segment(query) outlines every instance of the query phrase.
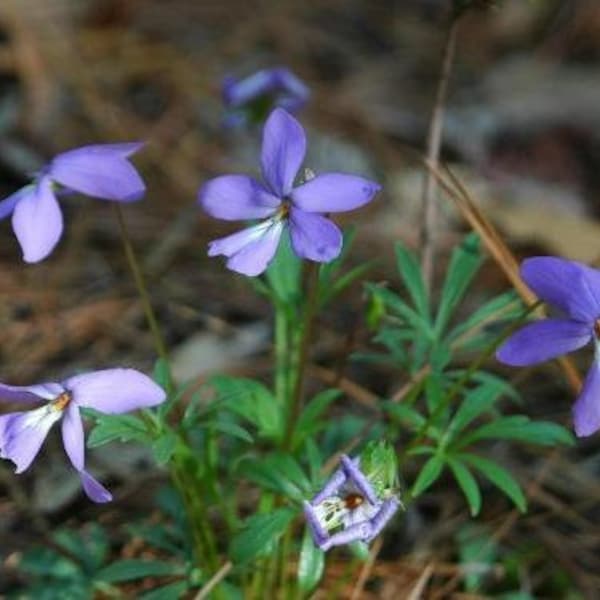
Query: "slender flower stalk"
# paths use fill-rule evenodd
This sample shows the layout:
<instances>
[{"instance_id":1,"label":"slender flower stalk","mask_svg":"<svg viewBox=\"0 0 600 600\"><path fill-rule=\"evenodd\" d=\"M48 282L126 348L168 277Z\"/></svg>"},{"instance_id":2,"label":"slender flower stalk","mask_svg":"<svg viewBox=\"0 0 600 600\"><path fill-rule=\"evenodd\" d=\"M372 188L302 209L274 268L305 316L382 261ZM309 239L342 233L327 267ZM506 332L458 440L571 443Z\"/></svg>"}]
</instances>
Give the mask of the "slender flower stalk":
<instances>
[{"instance_id":1,"label":"slender flower stalk","mask_svg":"<svg viewBox=\"0 0 600 600\"><path fill-rule=\"evenodd\" d=\"M120 234L126 258L135 282L136 286L143 308L145 316L153 338L156 351L158 356L162 359L167 370L168 386L168 392L172 392L174 387L174 383L170 369L167 348L153 308L143 272L135 253L121 207L117 204L115 207Z\"/></svg>"}]
</instances>

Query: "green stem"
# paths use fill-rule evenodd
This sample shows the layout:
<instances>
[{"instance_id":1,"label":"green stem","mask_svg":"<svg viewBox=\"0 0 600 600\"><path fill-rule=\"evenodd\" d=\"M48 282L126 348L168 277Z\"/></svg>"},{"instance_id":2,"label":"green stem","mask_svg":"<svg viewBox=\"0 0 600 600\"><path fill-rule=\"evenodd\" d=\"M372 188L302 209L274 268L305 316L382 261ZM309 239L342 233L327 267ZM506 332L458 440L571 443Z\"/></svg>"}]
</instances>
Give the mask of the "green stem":
<instances>
[{"instance_id":1,"label":"green stem","mask_svg":"<svg viewBox=\"0 0 600 600\"><path fill-rule=\"evenodd\" d=\"M314 321L318 302L319 276L319 266L316 262L307 263L306 278L307 296L299 340L295 345L297 349L297 360L291 371L293 377L293 390L290 403L287 407L287 419L283 445L283 450L290 450L293 439L294 429L302 408L302 398L303 388Z\"/></svg>"},{"instance_id":2,"label":"green stem","mask_svg":"<svg viewBox=\"0 0 600 600\"><path fill-rule=\"evenodd\" d=\"M169 365L168 355L165 343L153 309L143 273L132 246L131 240L121 207L119 203L114 203L121 238L123 245L124 251L140 297L147 322L153 338L156 351L158 355L163 361L167 369L169 386L169 393L174 389L173 380Z\"/></svg>"},{"instance_id":3,"label":"green stem","mask_svg":"<svg viewBox=\"0 0 600 600\"><path fill-rule=\"evenodd\" d=\"M288 403L290 366L289 363L290 347L288 314L285 306L276 301L275 306L275 397L282 407Z\"/></svg>"}]
</instances>

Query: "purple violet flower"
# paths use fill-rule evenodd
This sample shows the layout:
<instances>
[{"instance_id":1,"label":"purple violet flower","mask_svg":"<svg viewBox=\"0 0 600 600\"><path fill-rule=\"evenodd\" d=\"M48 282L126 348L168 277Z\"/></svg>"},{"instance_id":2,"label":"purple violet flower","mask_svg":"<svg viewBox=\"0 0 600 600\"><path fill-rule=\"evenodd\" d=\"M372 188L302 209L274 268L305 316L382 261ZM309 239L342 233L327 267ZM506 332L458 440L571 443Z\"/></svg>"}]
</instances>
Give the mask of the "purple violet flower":
<instances>
[{"instance_id":1,"label":"purple violet flower","mask_svg":"<svg viewBox=\"0 0 600 600\"><path fill-rule=\"evenodd\" d=\"M52 425L62 419L62 437L65 450L73 466L79 474L85 492L92 501L101 503L111 501L112 495L85 470L84 452L85 448L83 424L79 408L89 408L109 414L118 414L154 406L163 402L166 398L165 391L145 375L133 369L118 368L97 371L71 377L60 383L46 383L30 386L11 386L0 383L0 401L29 403L46 402L43 406L24 412L15 412L0 416L0 458L9 459L16 465L16 473L21 473L29 467L37 455Z\"/></svg>"},{"instance_id":2,"label":"purple violet flower","mask_svg":"<svg viewBox=\"0 0 600 600\"><path fill-rule=\"evenodd\" d=\"M291 112L296 112L306 104L310 95L310 89L286 67L275 67L260 70L242 80L228 75L222 82L222 93L223 101L229 112L225 120L225 125L232 126L244 124L250 120L262 121L268 112L275 107L283 108Z\"/></svg>"},{"instance_id":3,"label":"purple violet flower","mask_svg":"<svg viewBox=\"0 0 600 600\"><path fill-rule=\"evenodd\" d=\"M283 109L274 109L264 126L261 159L262 173L265 184L245 175L225 175L209 180L199 189L198 200L203 209L213 217L226 220L264 219L260 223L228 236L212 241L209 245L209 256L223 255L228 258L227 268L249 276L261 275L275 255L282 232L289 227L292 248L298 257L319 262L329 262L340 254L342 246L342 234L339 228L321 213L341 212L355 209L369 202L381 188L377 183L356 175L337 173L323 173L294 188L294 181L305 157L306 145L305 133L301 125Z\"/></svg>"},{"instance_id":4,"label":"purple violet flower","mask_svg":"<svg viewBox=\"0 0 600 600\"><path fill-rule=\"evenodd\" d=\"M57 185L63 186L63 191L77 192L98 198L126 202L139 200L145 192L144 181L127 159L142 147L144 143L121 143L84 146L59 154L37 174L34 181L0 202L0 220L12 214L12 227L23 252L23 259L29 263L39 262L48 256L60 239L63 229L63 217L55 194Z\"/></svg>"},{"instance_id":5,"label":"purple violet flower","mask_svg":"<svg viewBox=\"0 0 600 600\"><path fill-rule=\"evenodd\" d=\"M496 356L501 362L514 366L527 366L539 363L578 349L593 340L595 357L573 409L574 428L578 437L588 436L600 429L600 271L577 262L555 257L533 257L522 262L521 277L539 298L558 309L564 316L557 318L547 318L530 323L515 333L498 349Z\"/></svg>"},{"instance_id":6,"label":"purple violet flower","mask_svg":"<svg viewBox=\"0 0 600 600\"><path fill-rule=\"evenodd\" d=\"M382 496L377 495L372 484L360 468L360 457L352 459L342 454L341 461L342 465L333 475L321 491L310 502L304 501L304 512L315 543L321 550L326 551L332 547L359 541L369 543L379 534L401 505L400 501L390 489Z\"/></svg>"}]
</instances>

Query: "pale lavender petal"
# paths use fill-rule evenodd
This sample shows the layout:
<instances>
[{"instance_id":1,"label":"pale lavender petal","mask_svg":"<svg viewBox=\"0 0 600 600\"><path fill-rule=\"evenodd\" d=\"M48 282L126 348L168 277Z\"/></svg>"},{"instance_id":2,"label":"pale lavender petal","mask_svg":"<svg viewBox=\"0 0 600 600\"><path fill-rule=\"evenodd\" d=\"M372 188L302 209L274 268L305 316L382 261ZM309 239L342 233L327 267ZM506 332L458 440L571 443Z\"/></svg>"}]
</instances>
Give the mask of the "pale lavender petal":
<instances>
[{"instance_id":1,"label":"pale lavender petal","mask_svg":"<svg viewBox=\"0 0 600 600\"><path fill-rule=\"evenodd\" d=\"M78 406L74 402L70 402L63 413L62 426L62 437L65 450L72 464L77 471L83 471L85 462L84 457L85 443L83 425Z\"/></svg>"},{"instance_id":2,"label":"pale lavender petal","mask_svg":"<svg viewBox=\"0 0 600 600\"><path fill-rule=\"evenodd\" d=\"M575 321L556 319L544 319L527 325L512 335L496 352L497 359L506 364L514 366L524 366L536 364L570 352L580 348L589 342L592 336L592 332L589 325Z\"/></svg>"},{"instance_id":3,"label":"pale lavender petal","mask_svg":"<svg viewBox=\"0 0 600 600\"><path fill-rule=\"evenodd\" d=\"M573 415L575 432L578 437L585 437L591 435L600 429L600 363L596 357L587 375L583 387L573 407Z\"/></svg>"},{"instance_id":4,"label":"pale lavender petal","mask_svg":"<svg viewBox=\"0 0 600 600\"><path fill-rule=\"evenodd\" d=\"M312 505L305 500L303 503L304 512L306 520L316 545L320 546L328 540L328 533L322 526L318 518Z\"/></svg>"},{"instance_id":5,"label":"pale lavender petal","mask_svg":"<svg viewBox=\"0 0 600 600\"><path fill-rule=\"evenodd\" d=\"M235 220L256 219L268 217L274 214L281 201L270 193L258 182L250 177L242 175L226 175L209 180L201 187L198 193L198 201L206 213L214 217L225 220Z\"/></svg>"},{"instance_id":6,"label":"pale lavender petal","mask_svg":"<svg viewBox=\"0 0 600 600\"><path fill-rule=\"evenodd\" d=\"M27 197L27 196L35 194L35 185L27 185L0 202L0 221L12 214L17 203L22 199Z\"/></svg>"},{"instance_id":7,"label":"pale lavender petal","mask_svg":"<svg viewBox=\"0 0 600 600\"><path fill-rule=\"evenodd\" d=\"M372 527L371 523L367 521L352 526L332 535L322 543L317 545L324 551L326 551L335 546L345 545L357 541L365 541L371 537L372 531Z\"/></svg>"},{"instance_id":8,"label":"pale lavender petal","mask_svg":"<svg viewBox=\"0 0 600 600\"><path fill-rule=\"evenodd\" d=\"M251 75L240 80L234 77L228 76L223 80L222 89L223 101L228 106L237 107L262 95L272 92L279 84L276 73L271 69L262 69Z\"/></svg>"},{"instance_id":9,"label":"pale lavender petal","mask_svg":"<svg viewBox=\"0 0 600 600\"><path fill-rule=\"evenodd\" d=\"M12 386L0 383L0 401L11 402L23 402L32 403L39 402L43 400L53 400L66 390L58 383L46 383L29 386Z\"/></svg>"},{"instance_id":10,"label":"pale lavender petal","mask_svg":"<svg viewBox=\"0 0 600 600\"><path fill-rule=\"evenodd\" d=\"M303 162L306 150L306 140L304 131L299 122L283 109L277 108L271 113L264 126L261 157L262 173L265 180L272 192L282 198L288 195L292 189L294 180Z\"/></svg>"},{"instance_id":11,"label":"pale lavender petal","mask_svg":"<svg viewBox=\"0 0 600 600\"><path fill-rule=\"evenodd\" d=\"M23 196L16 205L12 217L12 226L23 252L23 259L29 263L39 262L49 255L60 239L63 229L63 220L62 213L52 189L52 183L48 177L42 177L34 188L32 193Z\"/></svg>"},{"instance_id":12,"label":"pale lavender petal","mask_svg":"<svg viewBox=\"0 0 600 600\"><path fill-rule=\"evenodd\" d=\"M112 501L112 494L86 471L80 471L79 474L83 488L87 496L93 501L97 503L104 503Z\"/></svg>"},{"instance_id":13,"label":"pale lavender petal","mask_svg":"<svg viewBox=\"0 0 600 600\"><path fill-rule=\"evenodd\" d=\"M324 173L293 189L290 195L295 206L307 212L325 213L349 211L360 207L368 203L381 188L379 184L359 176L337 173Z\"/></svg>"},{"instance_id":14,"label":"pale lavender petal","mask_svg":"<svg viewBox=\"0 0 600 600\"><path fill-rule=\"evenodd\" d=\"M347 455L341 455L341 461L342 465L350 480L354 483L358 490L372 504L377 504L378 499L370 483L360 469L358 462L351 460Z\"/></svg>"},{"instance_id":15,"label":"pale lavender petal","mask_svg":"<svg viewBox=\"0 0 600 600\"><path fill-rule=\"evenodd\" d=\"M280 95L276 101L279 106L289 111L295 111L305 104L310 95L310 90L297 76L284 66L273 69L280 87L285 93Z\"/></svg>"},{"instance_id":16,"label":"pale lavender petal","mask_svg":"<svg viewBox=\"0 0 600 600\"><path fill-rule=\"evenodd\" d=\"M394 515L400 506L400 502L397 498L393 497L384 502L377 514L371 519L371 533L364 539L367 543L373 540L383 529Z\"/></svg>"},{"instance_id":17,"label":"pale lavender petal","mask_svg":"<svg viewBox=\"0 0 600 600\"><path fill-rule=\"evenodd\" d=\"M521 268L521 276L530 288L543 300L561 310L576 320L588 322L592 322L600 316L600 271L591 268L581 263L560 258L547 256L530 258L523 261Z\"/></svg>"},{"instance_id":18,"label":"pale lavender petal","mask_svg":"<svg viewBox=\"0 0 600 600\"><path fill-rule=\"evenodd\" d=\"M103 370L74 376L65 381L63 386L73 393L73 401L77 406L91 408L105 413L118 414L138 409L151 407L161 403L167 398L163 389L147 376L133 369L117 368Z\"/></svg>"},{"instance_id":19,"label":"pale lavender petal","mask_svg":"<svg viewBox=\"0 0 600 600\"><path fill-rule=\"evenodd\" d=\"M310 94L309 88L288 69L283 66L261 70L241 80L229 76L224 79L222 86L223 101L227 106L238 107L259 97L274 94L276 104L287 109L296 109L305 103Z\"/></svg>"},{"instance_id":20,"label":"pale lavender petal","mask_svg":"<svg viewBox=\"0 0 600 600\"><path fill-rule=\"evenodd\" d=\"M305 212L293 207L290 211L290 234L293 250L300 257L319 262L328 262L338 257L342 249L343 239L342 233L333 222L319 214Z\"/></svg>"},{"instance_id":21,"label":"pale lavender petal","mask_svg":"<svg viewBox=\"0 0 600 600\"><path fill-rule=\"evenodd\" d=\"M124 144L92 145L65 152L54 158L49 167L48 173L55 181L75 191L98 198L128 202L140 199L145 191L145 185L138 172L126 158L142 146L138 143Z\"/></svg>"},{"instance_id":22,"label":"pale lavender petal","mask_svg":"<svg viewBox=\"0 0 600 600\"><path fill-rule=\"evenodd\" d=\"M326 499L337 494L342 485L347 481L347 474L344 469L338 468L326 483L320 492L313 497L310 503L314 506L322 503Z\"/></svg>"},{"instance_id":23,"label":"pale lavender petal","mask_svg":"<svg viewBox=\"0 0 600 600\"><path fill-rule=\"evenodd\" d=\"M40 408L25 412L18 412L0 416L0 458L11 460L16 466L16 473L20 473L26 470L37 455L52 425L61 418L61 411L55 410L48 404Z\"/></svg>"},{"instance_id":24,"label":"pale lavender petal","mask_svg":"<svg viewBox=\"0 0 600 600\"><path fill-rule=\"evenodd\" d=\"M248 276L255 276L262 273L275 255L284 226L284 222L280 220L268 220L263 223L246 229L223 238L212 241L209 245L209 256L223 255L228 256L227 267L232 270Z\"/></svg>"}]
</instances>

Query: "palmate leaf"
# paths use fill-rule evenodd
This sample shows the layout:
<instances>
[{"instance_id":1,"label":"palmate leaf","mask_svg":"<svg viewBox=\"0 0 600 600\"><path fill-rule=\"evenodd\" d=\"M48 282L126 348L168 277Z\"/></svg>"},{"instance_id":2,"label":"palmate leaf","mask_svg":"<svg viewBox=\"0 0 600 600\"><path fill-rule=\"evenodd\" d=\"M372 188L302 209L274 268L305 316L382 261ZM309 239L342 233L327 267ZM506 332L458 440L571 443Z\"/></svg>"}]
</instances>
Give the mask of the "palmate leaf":
<instances>
[{"instance_id":1,"label":"palmate leaf","mask_svg":"<svg viewBox=\"0 0 600 600\"><path fill-rule=\"evenodd\" d=\"M468 468L460 461L452 457L448 457L447 462L451 470L469 505L471 516L475 516L479 514L481 507L482 500L480 491L476 480Z\"/></svg>"},{"instance_id":2,"label":"palmate leaf","mask_svg":"<svg viewBox=\"0 0 600 600\"><path fill-rule=\"evenodd\" d=\"M181 575L185 574L185 568L180 565L170 564L161 560L147 560L130 559L119 561L111 564L97 572L94 578L97 581L109 583L115 583L134 580L149 577Z\"/></svg>"},{"instance_id":3,"label":"palmate leaf","mask_svg":"<svg viewBox=\"0 0 600 600\"><path fill-rule=\"evenodd\" d=\"M269 551L275 541L283 534L297 512L290 508L282 507L265 514L257 514L248 518L243 529L233 537L229 549L229 554L234 563L242 564Z\"/></svg>"},{"instance_id":4,"label":"palmate leaf","mask_svg":"<svg viewBox=\"0 0 600 600\"><path fill-rule=\"evenodd\" d=\"M239 473L259 485L264 489L269 490L288 497L293 500L300 502L310 493L311 485L309 480L295 459L291 455L280 453L273 453L258 460L254 457L249 457L241 462L239 466Z\"/></svg>"},{"instance_id":5,"label":"palmate leaf","mask_svg":"<svg viewBox=\"0 0 600 600\"><path fill-rule=\"evenodd\" d=\"M292 449L297 448L305 440L307 436L314 434L326 425L326 420L320 417L330 404L341 395L341 391L336 389L329 389L316 394L304 408L297 422L293 436Z\"/></svg>"},{"instance_id":6,"label":"palmate leaf","mask_svg":"<svg viewBox=\"0 0 600 600\"><path fill-rule=\"evenodd\" d=\"M502 395L502 389L497 386L493 383L484 383L476 388L467 392L464 399L457 410L449 425L446 433L446 437L448 441L452 440L469 425L480 416L491 410Z\"/></svg>"},{"instance_id":7,"label":"palmate leaf","mask_svg":"<svg viewBox=\"0 0 600 600\"><path fill-rule=\"evenodd\" d=\"M116 440L124 442L129 441L137 441L145 443L151 443L152 437L147 430L145 423L136 416L126 414L118 415L95 413L96 424L86 441L89 448L97 447Z\"/></svg>"},{"instance_id":8,"label":"palmate leaf","mask_svg":"<svg viewBox=\"0 0 600 600\"><path fill-rule=\"evenodd\" d=\"M511 416L503 416L481 426L477 429L461 438L458 443L458 447L463 448L477 441L488 439L504 439L517 440L534 444L551 446L560 444L573 445L574 439L571 433L563 427L554 423L543 421L533 421L525 415L513 415Z\"/></svg>"},{"instance_id":9,"label":"palmate leaf","mask_svg":"<svg viewBox=\"0 0 600 600\"><path fill-rule=\"evenodd\" d=\"M445 462L443 456L435 454L427 461L421 470L410 492L413 498L417 497L429 488L440 476L444 467Z\"/></svg>"},{"instance_id":10,"label":"palmate leaf","mask_svg":"<svg viewBox=\"0 0 600 600\"><path fill-rule=\"evenodd\" d=\"M422 277L420 266L414 255L401 243L397 243L395 247L396 261L397 267L403 282L412 300L417 311L425 320L429 320L430 316L429 299L428 293Z\"/></svg>"},{"instance_id":11,"label":"palmate leaf","mask_svg":"<svg viewBox=\"0 0 600 600\"><path fill-rule=\"evenodd\" d=\"M420 315L395 293L379 285L371 284L366 284L366 288L370 294L374 295L380 299L387 309L398 316L415 330L423 335L428 339L433 340L433 331L430 323Z\"/></svg>"},{"instance_id":12,"label":"palmate leaf","mask_svg":"<svg viewBox=\"0 0 600 600\"><path fill-rule=\"evenodd\" d=\"M216 390L220 399L226 408L250 422L256 427L260 436L278 441L283 434L283 425L277 402L270 390L260 383L251 379L222 376L218 376L210 378L210 383Z\"/></svg>"},{"instance_id":13,"label":"palmate leaf","mask_svg":"<svg viewBox=\"0 0 600 600\"><path fill-rule=\"evenodd\" d=\"M527 503L524 495L519 484L508 471L494 462L477 455L469 453L457 453L453 457L467 464L474 468L509 497L521 512L525 512Z\"/></svg>"},{"instance_id":14,"label":"palmate leaf","mask_svg":"<svg viewBox=\"0 0 600 600\"><path fill-rule=\"evenodd\" d=\"M471 234L466 237L461 245L453 251L442 290L434 327L437 338L441 336L452 316L454 311L462 299L470 283L483 261L479 248L479 241L476 234Z\"/></svg>"},{"instance_id":15,"label":"palmate leaf","mask_svg":"<svg viewBox=\"0 0 600 600\"><path fill-rule=\"evenodd\" d=\"M453 342L460 339L459 347L463 347L477 331L481 331L488 324L495 323L499 321L509 321L517 317L522 313L523 307L523 303L514 291L512 290L491 299L480 307L465 320L452 329L447 337L448 341Z\"/></svg>"}]
</instances>

